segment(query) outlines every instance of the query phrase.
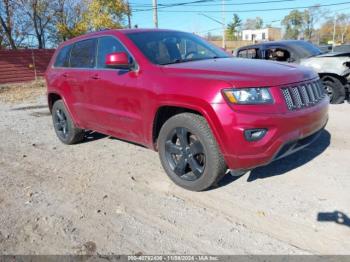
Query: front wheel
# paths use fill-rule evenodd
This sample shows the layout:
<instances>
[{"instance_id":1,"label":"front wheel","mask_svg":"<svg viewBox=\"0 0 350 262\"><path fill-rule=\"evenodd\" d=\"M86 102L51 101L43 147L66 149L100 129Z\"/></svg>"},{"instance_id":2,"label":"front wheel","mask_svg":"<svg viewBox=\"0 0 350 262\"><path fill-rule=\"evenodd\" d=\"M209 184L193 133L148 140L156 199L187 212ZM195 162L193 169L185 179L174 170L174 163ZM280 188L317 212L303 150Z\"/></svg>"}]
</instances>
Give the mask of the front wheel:
<instances>
[{"instance_id":1,"label":"front wheel","mask_svg":"<svg viewBox=\"0 0 350 262\"><path fill-rule=\"evenodd\" d=\"M162 127L158 139L158 147L161 163L170 179L183 188L194 191L201 191L210 187L221 179L227 169L225 162L215 139L205 119L201 116L191 113L182 113L171 117Z\"/></svg>"},{"instance_id":2,"label":"front wheel","mask_svg":"<svg viewBox=\"0 0 350 262\"><path fill-rule=\"evenodd\" d=\"M331 105L332 104L339 104L344 102L346 91L345 93L345 88L341 81L340 80L336 78L331 76L327 76L322 79L322 82L325 89L326 93L329 97Z\"/></svg>"}]
</instances>

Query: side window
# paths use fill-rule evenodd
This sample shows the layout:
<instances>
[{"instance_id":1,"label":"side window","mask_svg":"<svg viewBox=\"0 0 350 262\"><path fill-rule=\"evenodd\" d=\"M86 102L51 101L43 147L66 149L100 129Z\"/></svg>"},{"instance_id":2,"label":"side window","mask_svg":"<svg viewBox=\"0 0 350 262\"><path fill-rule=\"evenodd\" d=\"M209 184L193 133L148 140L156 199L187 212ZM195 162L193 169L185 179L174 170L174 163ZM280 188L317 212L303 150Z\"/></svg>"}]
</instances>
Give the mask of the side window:
<instances>
[{"instance_id":1,"label":"side window","mask_svg":"<svg viewBox=\"0 0 350 262\"><path fill-rule=\"evenodd\" d=\"M253 59L257 59L258 57L257 53L257 49L253 48L249 49L247 49L239 51L238 53L238 57L245 58Z\"/></svg>"},{"instance_id":2,"label":"side window","mask_svg":"<svg viewBox=\"0 0 350 262\"><path fill-rule=\"evenodd\" d=\"M105 61L106 55L110 53L119 52L126 52L127 54L127 51L118 40L113 37L103 37L99 39L98 43L98 47L97 68L106 68Z\"/></svg>"},{"instance_id":3,"label":"side window","mask_svg":"<svg viewBox=\"0 0 350 262\"><path fill-rule=\"evenodd\" d=\"M269 60L285 62L288 61L291 57L289 51L283 48L269 48L267 51L267 59Z\"/></svg>"},{"instance_id":4,"label":"side window","mask_svg":"<svg viewBox=\"0 0 350 262\"><path fill-rule=\"evenodd\" d=\"M69 67L69 59L71 47L71 45L70 45L63 47L59 52L56 58L54 65L56 67Z\"/></svg>"},{"instance_id":5,"label":"side window","mask_svg":"<svg viewBox=\"0 0 350 262\"><path fill-rule=\"evenodd\" d=\"M72 49L70 59L70 66L74 68L94 68L95 66L95 60L96 44L96 40L94 39L88 39L90 40L86 40L79 42L75 43Z\"/></svg>"},{"instance_id":6,"label":"side window","mask_svg":"<svg viewBox=\"0 0 350 262\"><path fill-rule=\"evenodd\" d=\"M242 50L238 51L238 52L237 56L241 58L246 58L247 56L247 50Z\"/></svg>"}]
</instances>

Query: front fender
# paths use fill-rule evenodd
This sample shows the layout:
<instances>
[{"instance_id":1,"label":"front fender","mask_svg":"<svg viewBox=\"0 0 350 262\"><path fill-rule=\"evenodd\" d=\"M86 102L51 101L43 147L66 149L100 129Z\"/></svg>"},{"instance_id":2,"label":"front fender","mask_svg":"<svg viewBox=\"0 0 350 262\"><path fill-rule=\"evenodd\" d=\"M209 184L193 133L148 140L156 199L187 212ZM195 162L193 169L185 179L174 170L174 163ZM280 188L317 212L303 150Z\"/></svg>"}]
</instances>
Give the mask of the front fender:
<instances>
[{"instance_id":1,"label":"front fender","mask_svg":"<svg viewBox=\"0 0 350 262\"><path fill-rule=\"evenodd\" d=\"M225 140L224 133L219 131L222 127L221 123L215 111L215 105L218 103L213 103L211 104L205 101L198 98L191 97L177 96L172 96L165 99L160 99L157 101L161 101L154 110L153 114L155 119L157 113L160 108L166 106L182 108L197 112L205 118L209 126L212 131L222 153L225 155L226 151L223 145ZM156 149L153 143L153 120L151 125L149 126L148 130L151 130L148 136L150 141L152 141L150 144L152 148L156 150ZM222 102L220 99L220 103Z\"/></svg>"}]
</instances>

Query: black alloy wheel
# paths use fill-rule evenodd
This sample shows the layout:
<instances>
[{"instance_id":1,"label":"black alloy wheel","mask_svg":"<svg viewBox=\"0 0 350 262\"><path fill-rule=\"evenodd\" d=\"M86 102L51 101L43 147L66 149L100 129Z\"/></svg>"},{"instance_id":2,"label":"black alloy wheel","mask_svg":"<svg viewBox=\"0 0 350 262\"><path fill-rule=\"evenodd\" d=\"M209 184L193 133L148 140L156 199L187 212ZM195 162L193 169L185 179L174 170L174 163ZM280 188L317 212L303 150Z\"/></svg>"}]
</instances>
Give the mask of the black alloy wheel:
<instances>
[{"instance_id":1,"label":"black alloy wheel","mask_svg":"<svg viewBox=\"0 0 350 262\"><path fill-rule=\"evenodd\" d=\"M65 114L62 109L57 108L53 114L53 119L55 127L56 130L59 137L63 139L66 139L68 135L68 125L67 118Z\"/></svg>"},{"instance_id":2,"label":"black alloy wheel","mask_svg":"<svg viewBox=\"0 0 350 262\"><path fill-rule=\"evenodd\" d=\"M181 178L188 181L193 181L199 179L203 174L205 168L206 162L206 158L203 146L196 136L190 132L184 127L177 127L171 131L169 135L165 144L166 159L173 172Z\"/></svg>"},{"instance_id":3,"label":"black alloy wheel","mask_svg":"<svg viewBox=\"0 0 350 262\"><path fill-rule=\"evenodd\" d=\"M216 184L224 176L227 169L226 163L214 136L206 120L203 116L189 112L185 112L172 116L162 125L157 141L157 145L162 166L171 180L178 185L186 189L194 191L202 191Z\"/></svg>"},{"instance_id":4,"label":"black alloy wheel","mask_svg":"<svg viewBox=\"0 0 350 262\"><path fill-rule=\"evenodd\" d=\"M62 100L57 100L54 104L51 111L52 113L52 118L55 131L57 136L60 140L62 142L66 144L74 144L80 142L84 139L84 130L79 128L75 125Z\"/></svg>"}]
</instances>

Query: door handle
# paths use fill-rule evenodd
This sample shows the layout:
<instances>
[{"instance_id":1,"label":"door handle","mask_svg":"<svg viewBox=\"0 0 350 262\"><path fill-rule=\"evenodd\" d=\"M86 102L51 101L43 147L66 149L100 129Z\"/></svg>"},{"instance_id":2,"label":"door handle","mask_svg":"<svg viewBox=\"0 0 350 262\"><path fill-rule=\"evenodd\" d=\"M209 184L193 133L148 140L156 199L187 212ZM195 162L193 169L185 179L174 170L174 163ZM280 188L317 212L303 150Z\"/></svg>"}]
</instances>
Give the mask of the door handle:
<instances>
[{"instance_id":1,"label":"door handle","mask_svg":"<svg viewBox=\"0 0 350 262\"><path fill-rule=\"evenodd\" d=\"M91 76L91 78L96 80L100 79L100 76L98 74L94 74L96 75Z\"/></svg>"}]
</instances>

